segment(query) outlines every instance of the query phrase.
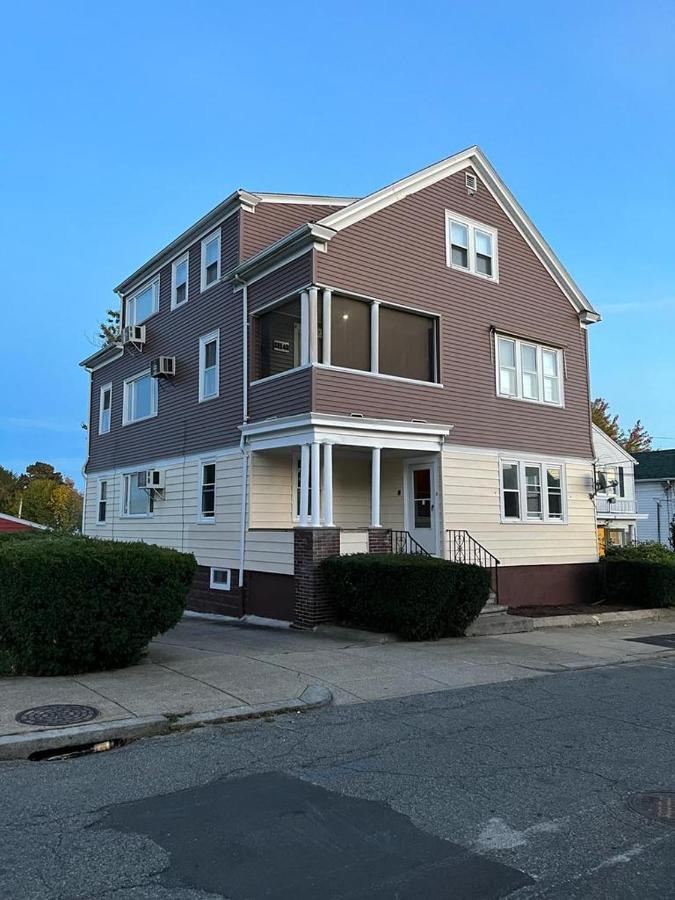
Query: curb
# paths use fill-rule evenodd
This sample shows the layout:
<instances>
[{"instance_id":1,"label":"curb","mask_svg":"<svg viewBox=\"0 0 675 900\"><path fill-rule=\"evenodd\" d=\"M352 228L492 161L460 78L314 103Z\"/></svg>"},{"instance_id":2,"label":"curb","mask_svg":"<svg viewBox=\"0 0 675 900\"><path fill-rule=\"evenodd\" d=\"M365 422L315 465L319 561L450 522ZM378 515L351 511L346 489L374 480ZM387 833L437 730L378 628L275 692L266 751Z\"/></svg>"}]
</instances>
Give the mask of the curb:
<instances>
[{"instance_id":1,"label":"curb","mask_svg":"<svg viewBox=\"0 0 675 900\"><path fill-rule=\"evenodd\" d=\"M526 633L552 628L568 628L580 626L597 626L645 621L674 620L675 612L667 607L627 611L618 611L593 614L589 613L551 616L532 617L513 615L506 612L495 614L480 615L467 630L466 637L478 637L514 633Z\"/></svg>"},{"instance_id":2,"label":"curb","mask_svg":"<svg viewBox=\"0 0 675 900\"><path fill-rule=\"evenodd\" d=\"M117 739L128 740L181 732L204 726L241 721L290 712L303 712L329 705L332 701L332 691L321 685L309 685L298 698L268 703L209 711L183 716L173 723L163 715L141 717L86 725L47 729L36 732L0 736L0 761L28 759L32 754L45 750L65 750L71 747Z\"/></svg>"},{"instance_id":3,"label":"curb","mask_svg":"<svg viewBox=\"0 0 675 900\"><path fill-rule=\"evenodd\" d=\"M383 632L377 632L337 625L329 624L324 624L313 627L313 632L323 636L354 643L385 644L399 642L401 640L396 634Z\"/></svg>"}]
</instances>

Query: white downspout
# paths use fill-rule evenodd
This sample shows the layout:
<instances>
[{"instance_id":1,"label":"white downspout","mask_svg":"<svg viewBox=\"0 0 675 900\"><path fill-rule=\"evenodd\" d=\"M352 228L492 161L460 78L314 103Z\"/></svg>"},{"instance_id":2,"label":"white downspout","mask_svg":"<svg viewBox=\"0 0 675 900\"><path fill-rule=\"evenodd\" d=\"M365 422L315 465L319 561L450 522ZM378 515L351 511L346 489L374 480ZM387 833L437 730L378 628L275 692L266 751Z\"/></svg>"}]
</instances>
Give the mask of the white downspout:
<instances>
[{"instance_id":1,"label":"white downspout","mask_svg":"<svg viewBox=\"0 0 675 900\"><path fill-rule=\"evenodd\" d=\"M240 448L242 455L242 485L240 523L240 539L239 572L238 584L241 589L244 585L247 507L248 492L249 452L246 446L246 438L242 431L240 442ZM242 285L242 401L242 426L246 425L248 418L248 332L249 327L248 318L248 312L247 283L237 277Z\"/></svg>"}]
</instances>

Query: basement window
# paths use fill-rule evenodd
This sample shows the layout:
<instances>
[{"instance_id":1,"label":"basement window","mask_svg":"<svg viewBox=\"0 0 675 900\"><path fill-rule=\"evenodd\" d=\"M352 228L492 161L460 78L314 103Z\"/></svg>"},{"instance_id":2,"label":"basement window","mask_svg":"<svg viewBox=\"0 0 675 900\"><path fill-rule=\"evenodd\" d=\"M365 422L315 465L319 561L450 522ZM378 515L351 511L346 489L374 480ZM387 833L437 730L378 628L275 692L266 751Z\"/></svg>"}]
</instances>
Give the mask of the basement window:
<instances>
[{"instance_id":1,"label":"basement window","mask_svg":"<svg viewBox=\"0 0 675 900\"><path fill-rule=\"evenodd\" d=\"M211 567L210 572L210 589L228 591L231 589L231 570L215 567Z\"/></svg>"}]
</instances>

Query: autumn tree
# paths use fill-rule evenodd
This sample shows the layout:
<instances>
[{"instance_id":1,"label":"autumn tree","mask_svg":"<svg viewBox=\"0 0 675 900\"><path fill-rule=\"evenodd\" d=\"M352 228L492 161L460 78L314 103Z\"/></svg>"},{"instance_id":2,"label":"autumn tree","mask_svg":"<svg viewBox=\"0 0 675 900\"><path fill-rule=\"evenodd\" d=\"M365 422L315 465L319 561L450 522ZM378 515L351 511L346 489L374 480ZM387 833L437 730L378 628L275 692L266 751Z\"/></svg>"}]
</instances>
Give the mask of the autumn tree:
<instances>
[{"instance_id":1,"label":"autumn tree","mask_svg":"<svg viewBox=\"0 0 675 900\"><path fill-rule=\"evenodd\" d=\"M593 423L600 428L630 454L651 449L652 439L639 418L626 435L619 422L619 416L611 414L608 401L601 398L595 398L591 406Z\"/></svg>"},{"instance_id":2,"label":"autumn tree","mask_svg":"<svg viewBox=\"0 0 675 900\"><path fill-rule=\"evenodd\" d=\"M19 497L19 478L14 472L0 465L0 512L10 515L18 515Z\"/></svg>"},{"instance_id":3,"label":"autumn tree","mask_svg":"<svg viewBox=\"0 0 675 900\"><path fill-rule=\"evenodd\" d=\"M638 452L651 450L652 444L652 439L639 418L628 435L624 437L621 443L623 447L627 452L632 454Z\"/></svg>"}]
</instances>

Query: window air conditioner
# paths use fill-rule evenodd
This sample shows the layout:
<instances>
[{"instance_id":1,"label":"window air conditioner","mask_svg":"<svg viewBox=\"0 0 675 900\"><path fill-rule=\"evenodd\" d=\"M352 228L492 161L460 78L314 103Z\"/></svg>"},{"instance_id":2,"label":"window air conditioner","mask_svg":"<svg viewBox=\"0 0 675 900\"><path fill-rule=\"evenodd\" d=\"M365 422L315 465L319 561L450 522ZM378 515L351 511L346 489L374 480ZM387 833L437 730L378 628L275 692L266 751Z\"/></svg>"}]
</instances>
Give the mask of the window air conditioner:
<instances>
[{"instance_id":1,"label":"window air conditioner","mask_svg":"<svg viewBox=\"0 0 675 900\"><path fill-rule=\"evenodd\" d=\"M171 377L176 374L176 358L169 356L161 356L151 360L151 377L158 378Z\"/></svg>"}]
</instances>

